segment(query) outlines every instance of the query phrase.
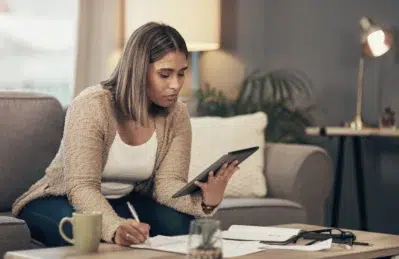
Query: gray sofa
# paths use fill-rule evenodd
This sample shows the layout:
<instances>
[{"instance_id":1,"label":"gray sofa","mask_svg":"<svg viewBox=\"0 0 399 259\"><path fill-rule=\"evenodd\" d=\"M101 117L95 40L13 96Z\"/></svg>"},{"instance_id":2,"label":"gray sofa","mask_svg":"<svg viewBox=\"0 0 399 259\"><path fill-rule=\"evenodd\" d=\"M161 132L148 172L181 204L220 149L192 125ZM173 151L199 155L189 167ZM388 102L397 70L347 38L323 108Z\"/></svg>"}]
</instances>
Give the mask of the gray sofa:
<instances>
[{"instance_id":1,"label":"gray sofa","mask_svg":"<svg viewBox=\"0 0 399 259\"><path fill-rule=\"evenodd\" d=\"M35 248L41 245L30 238L30 232L24 222L11 216L11 207L14 200L31 186L35 181L41 177L58 149L62 135L65 111L57 100L47 95L19 92L0 92L0 122L1 126L0 145L0 189L1 193L0 208L0 259L6 251ZM332 184L332 164L330 158L324 150L318 147L301 145L269 144L266 149L265 156L266 165L265 169L268 185L268 196L262 199L238 198L234 199L229 198L224 201L215 217L221 220L223 230L233 224L271 225L289 223L300 223L323 224L325 203L329 195Z\"/></svg>"}]
</instances>

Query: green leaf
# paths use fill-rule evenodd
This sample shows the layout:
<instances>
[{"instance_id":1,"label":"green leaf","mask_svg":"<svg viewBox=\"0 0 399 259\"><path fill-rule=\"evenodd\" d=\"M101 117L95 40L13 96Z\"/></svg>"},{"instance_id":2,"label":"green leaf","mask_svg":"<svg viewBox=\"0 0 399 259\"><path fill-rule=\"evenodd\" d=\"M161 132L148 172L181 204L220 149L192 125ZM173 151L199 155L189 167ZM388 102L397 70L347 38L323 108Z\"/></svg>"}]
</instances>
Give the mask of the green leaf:
<instances>
[{"instance_id":1,"label":"green leaf","mask_svg":"<svg viewBox=\"0 0 399 259\"><path fill-rule=\"evenodd\" d=\"M241 85L241 88L239 94L238 93L237 103L240 103L244 97L247 90L248 86L252 80L253 77L258 73L259 73L259 70L256 70L254 71L246 77Z\"/></svg>"},{"instance_id":2,"label":"green leaf","mask_svg":"<svg viewBox=\"0 0 399 259\"><path fill-rule=\"evenodd\" d=\"M278 100L277 96L278 98L278 86L277 81L274 77L273 75L269 75L268 77L270 81L270 85L272 89L272 94L271 98L273 101L277 101Z\"/></svg>"},{"instance_id":3,"label":"green leaf","mask_svg":"<svg viewBox=\"0 0 399 259\"><path fill-rule=\"evenodd\" d=\"M259 82L259 87L260 87L259 91L258 100L258 109L261 109L262 105L264 101L264 94L266 86L267 80L267 78L263 77L262 77Z\"/></svg>"}]
</instances>

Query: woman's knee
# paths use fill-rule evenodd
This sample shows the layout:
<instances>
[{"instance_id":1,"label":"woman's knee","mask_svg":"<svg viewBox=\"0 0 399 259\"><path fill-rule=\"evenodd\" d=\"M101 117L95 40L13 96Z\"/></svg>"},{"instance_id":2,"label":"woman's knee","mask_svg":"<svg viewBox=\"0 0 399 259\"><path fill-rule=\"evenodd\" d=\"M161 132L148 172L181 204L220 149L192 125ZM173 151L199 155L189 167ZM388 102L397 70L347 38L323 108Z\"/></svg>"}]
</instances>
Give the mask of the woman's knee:
<instances>
[{"instance_id":1,"label":"woman's knee","mask_svg":"<svg viewBox=\"0 0 399 259\"><path fill-rule=\"evenodd\" d=\"M160 210L157 214L159 224L155 230L158 234L170 236L179 235L184 235L189 233L190 222L195 218L193 216L175 210L175 209L164 206Z\"/></svg>"},{"instance_id":2,"label":"woman's knee","mask_svg":"<svg viewBox=\"0 0 399 259\"><path fill-rule=\"evenodd\" d=\"M45 198L40 198L32 201L26 205L18 216L26 222L31 232L32 238L43 243L45 245L50 247L57 246L63 246L68 245L59 234L58 225L61 219L65 217L71 217L73 212L73 208L69 203L67 197L47 197ZM66 224L63 229L66 235L71 236L72 234L72 228L70 224Z\"/></svg>"},{"instance_id":3,"label":"woman's knee","mask_svg":"<svg viewBox=\"0 0 399 259\"><path fill-rule=\"evenodd\" d=\"M168 207L159 203L150 197L145 196L134 193L129 197L131 201L135 207L138 213L141 220L146 223L150 225L150 236L161 235L171 236L178 235L183 235L189 232L190 223L194 218L193 216L180 212L170 207Z\"/></svg>"},{"instance_id":4,"label":"woman's knee","mask_svg":"<svg viewBox=\"0 0 399 259\"><path fill-rule=\"evenodd\" d=\"M175 222L174 230L172 234L177 235L184 235L189 233L190 224L193 219L194 221L194 216L178 212L176 217L174 218L176 219Z\"/></svg>"}]
</instances>

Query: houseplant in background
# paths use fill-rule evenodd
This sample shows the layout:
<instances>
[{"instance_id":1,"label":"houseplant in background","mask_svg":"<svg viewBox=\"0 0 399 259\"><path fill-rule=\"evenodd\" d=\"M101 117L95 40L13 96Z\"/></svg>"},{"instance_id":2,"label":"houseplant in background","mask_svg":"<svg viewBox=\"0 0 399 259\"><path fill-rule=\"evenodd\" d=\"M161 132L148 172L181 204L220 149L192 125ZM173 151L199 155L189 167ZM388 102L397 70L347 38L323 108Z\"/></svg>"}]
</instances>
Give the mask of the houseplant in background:
<instances>
[{"instance_id":1,"label":"houseplant in background","mask_svg":"<svg viewBox=\"0 0 399 259\"><path fill-rule=\"evenodd\" d=\"M216 89L206 85L197 92L198 103L197 112L199 116L215 116L228 117L236 115L247 114L262 111L268 115L268 126L265 132L268 142L299 143L306 143L307 141L304 129L313 123L312 111L315 107L309 104L313 86L311 81L303 72L293 69L279 69L264 73L257 70L248 75L244 80L240 86L238 96L233 100L229 100L222 91Z\"/></svg>"}]
</instances>

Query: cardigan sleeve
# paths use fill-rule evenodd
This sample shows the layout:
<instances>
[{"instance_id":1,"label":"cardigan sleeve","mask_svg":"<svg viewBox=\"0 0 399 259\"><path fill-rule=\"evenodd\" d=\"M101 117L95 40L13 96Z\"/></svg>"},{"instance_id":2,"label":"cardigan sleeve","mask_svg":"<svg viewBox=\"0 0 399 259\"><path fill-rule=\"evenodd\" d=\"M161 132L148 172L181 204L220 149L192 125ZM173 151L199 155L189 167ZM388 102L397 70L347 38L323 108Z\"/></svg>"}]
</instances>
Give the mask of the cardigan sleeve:
<instances>
[{"instance_id":1,"label":"cardigan sleeve","mask_svg":"<svg viewBox=\"0 0 399 259\"><path fill-rule=\"evenodd\" d=\"M68 199L77 212L102 212L102 239L107 242L112 242L112 238L114 233L123 219L118 216L101 192L101 176L103 160L104 145L104 134L108 122L104 110L104 106L103 95L96 95L89 98L78 98L73 101L67 112L65 123L63 145L64 177Z\"/></svg>"},{"instance_id":2,"label":"cardigan sleeve","mask_svg":"<svg viewBox=\"0 0 399 259\"><path fill-rule=\"evenodd\" d=\"M155 173L154 180L154 195L156 200L162 204L187 214L202 217L208 217L213 215L216 211L216 209L210 214L205 214L202 209L201 205L202 199L202 195L198 193L177 198L172 198L173 194L175 193L187 184L189 167L190 163L192 134L190 119L188 111L186 106L182 104L177 107L174 123L174 131L172 139L166 155Z\"/></svg>"}]
</instances>

